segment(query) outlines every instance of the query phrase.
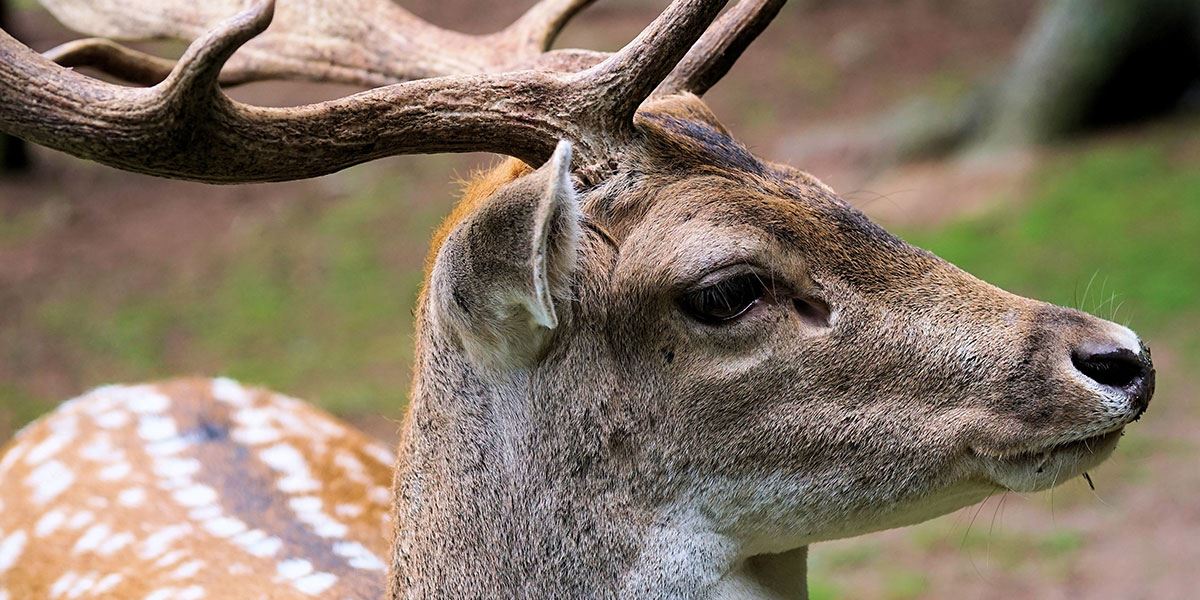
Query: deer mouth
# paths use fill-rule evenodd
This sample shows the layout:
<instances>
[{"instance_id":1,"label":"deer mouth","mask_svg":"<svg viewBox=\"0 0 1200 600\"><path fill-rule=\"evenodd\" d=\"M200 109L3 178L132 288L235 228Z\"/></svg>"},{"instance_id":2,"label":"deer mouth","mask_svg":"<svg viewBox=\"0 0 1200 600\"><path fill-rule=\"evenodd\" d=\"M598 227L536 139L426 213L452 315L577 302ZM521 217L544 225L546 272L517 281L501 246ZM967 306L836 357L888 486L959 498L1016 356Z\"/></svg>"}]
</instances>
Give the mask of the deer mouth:
<instances>
[{"instance_id":1,"label":"deer mouth","mask_svg":"<svg viewBox=\"0 0 1200 600\"><path fill-rule=\"evenodd\" d=\"M1056 455L1077 455L1085 457L1104 453L1100 460L1107 457L1108 452L1114 448L1117 441L1124 433L1123 427L1119 427L1113 430L1077 440L1065 442L1053 445L1041 451L1022 457L1025 461L1036 456L1038 466L1043 469Z\"/></svg>"},{"instance_id":2,"label":"deer mouth","mask_svg":"<svg viewBox=\"0 0 1200 600\"><path fill-rule=\"evenodd\" d=\"M1004 488L1015 491L1027 492L1044 490L1082 474L1100 464L1112 453L1124 431L1124 425L1097 434L1016 452L994 453L977 450L977 454L985 458L989 464L985 467L985 471L993 482Z\"/></svg>"}]
</instances>

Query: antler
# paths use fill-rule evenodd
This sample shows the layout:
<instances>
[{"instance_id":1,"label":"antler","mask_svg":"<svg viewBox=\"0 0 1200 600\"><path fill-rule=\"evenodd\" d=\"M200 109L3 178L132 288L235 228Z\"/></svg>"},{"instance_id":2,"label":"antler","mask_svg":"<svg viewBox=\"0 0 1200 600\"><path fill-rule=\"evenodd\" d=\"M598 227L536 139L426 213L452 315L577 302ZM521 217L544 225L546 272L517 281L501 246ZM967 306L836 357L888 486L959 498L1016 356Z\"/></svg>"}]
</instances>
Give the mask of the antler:
<instances>
[{"instance_id":1,"label":"antler","mask_svg":"<svg viewBox=\"0 0 1200 600\"><path fill-rule=\"evenodd\" d=\"M371 87L439 76L491 73L515 70L538 59L550 46L568 20L595 0L542 0L509 27L497 33L479 36L467 35L433 26L388 0L291 0L281 5L270 29L246 44L225 66L221 81L225 86L265 79L301 79L347 83ZM191 42L246 6L246 0L207 0L203 2L172 0L43 0L43 4L68 27L99 38L74 41L47 52L47 56L65 66L92 66L127 81L150 86L169 74L172 62L120 46L110 40L136 40L172 38Z\"/></svg>"},{"instance_id":2,"label":"antler","mask_svg":"<svg viewBox=\"0 0 1200 600\"><path fill-rule=\"evenodd\" d=\"M701 37L659 89L660 93L668 94L686 91L701 96L724 76L744 51L769 24L782 8L787 0L743 0L725 14Z\"/></svg>"},{"instance_id":3,"label":"antler","mask_svg":"<svg viewBox=\"0 0 1200 600\"><path fill-rule=\"evenodd\" d=\"M266 29L273 15L274 1L264 0L196 40L163 82L151 88L129 88L102 82L59 67L0 32L0 128L44 145L121 168L155 175L220 183L290 180L326 174L362 162L397 154L484 151L510 155L538 165L551 155L558 139L570 139L576 146L576 165L605 163L638 137L632 122L636 110L706 29L723 6L724 0L676 0L627 47L577 74L529 70L511 73L436 77L382 87L337 100L294 108L255 107L232 101L219 90L218 79L222 67L239 47Z\"/></svg>"}]
</instances>

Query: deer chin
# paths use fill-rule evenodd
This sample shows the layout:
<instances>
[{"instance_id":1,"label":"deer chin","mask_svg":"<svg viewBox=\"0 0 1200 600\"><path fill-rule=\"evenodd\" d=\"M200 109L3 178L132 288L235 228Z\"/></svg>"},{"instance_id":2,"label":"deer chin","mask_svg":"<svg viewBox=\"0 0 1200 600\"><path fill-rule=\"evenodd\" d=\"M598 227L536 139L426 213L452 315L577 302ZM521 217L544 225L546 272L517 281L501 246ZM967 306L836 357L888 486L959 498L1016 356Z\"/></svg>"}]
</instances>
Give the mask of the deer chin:
<instances>
[{"instance_id":1,"label":"deer chin","mask_svg":"<svg viewBox=\"0 0 1200 600\"><path fill-rule=\"evenodd\" d=\"M1000 453L976 450L977 454L986 460L985 472L994 483L1008 490L1020 492L1032 492L1045 490L1080 475L1097 466L1109 457L1123 434L1124 426L1120 425L1105 432L1063 442L1059 442L1016 452Z\"/></svg>"}]
</instances>

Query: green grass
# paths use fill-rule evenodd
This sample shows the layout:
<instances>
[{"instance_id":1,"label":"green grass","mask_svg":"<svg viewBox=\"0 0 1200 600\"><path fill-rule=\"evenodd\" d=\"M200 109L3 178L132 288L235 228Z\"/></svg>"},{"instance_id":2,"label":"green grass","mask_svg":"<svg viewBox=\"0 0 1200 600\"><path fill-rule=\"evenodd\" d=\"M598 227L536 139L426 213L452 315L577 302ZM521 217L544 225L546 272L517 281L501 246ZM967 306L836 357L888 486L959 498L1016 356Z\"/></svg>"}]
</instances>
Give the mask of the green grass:
<instances>
[{"instance_id":1,"label":"green grass","mask_svg":"<svg viewBox=\"0 0 1200 600\"><path fill-rule=\"evenodd\" d=\"M884 589L885 597L894 600L908 600L921 597L929 588L928 578L920 572L904 570L892 570L887 573L884 583Z\"/></svg>"},{"instance_id":2,"label":"green grass","mask_svg":"<svg viewBox=\"0 0 1200 600\"><path fill-rule=\"evenodd\" d=\"M372 373L404 371L411 360L411 312L419 283L419 275L410 269L400 273L387 264L383 255L389 239L398 233L384 227L395 207L371 192L341 202L312 223L296 224L312 233L306 236L267 235L258 243L246 250L213 287L211 296L188 314L201 346L221 361L221 371L237 378L314 394L325 406L339 412L393 412L404 405L407 383L394 377L372 377ZM424 217L421 228L428 229L433 219ZM424 240L427 231L415 234Z\"/></svg>"},{"instance_id":3,"label":"green grass","mask_svg":"<svg viewBox=\"0 0 1200 600\"><path fill-rule=\"evenodd\" d=\"M810 575L807 582L808 588L808 596L809 600L835 600L846 597L842 590L829 580L823 577Z\"/></svg>"}]
</instances>

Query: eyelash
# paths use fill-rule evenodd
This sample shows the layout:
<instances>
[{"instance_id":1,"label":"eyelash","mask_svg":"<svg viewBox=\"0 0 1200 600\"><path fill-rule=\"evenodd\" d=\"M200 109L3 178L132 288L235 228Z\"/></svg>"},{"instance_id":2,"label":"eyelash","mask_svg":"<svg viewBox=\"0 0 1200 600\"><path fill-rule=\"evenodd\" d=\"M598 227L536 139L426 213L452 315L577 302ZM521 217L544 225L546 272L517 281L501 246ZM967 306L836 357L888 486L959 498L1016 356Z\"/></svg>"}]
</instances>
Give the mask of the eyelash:
<instances>
[{"instance_id":1,"label":"eyelash","mask_svg":"<svg viewBox=\"0 0 1200 600\"><path fill-rule=\"evenodd\" d=\"M719 326L735 322L751 312L765 301L784 299L789 300L798 317L810 327L829 328L831 320L831 308L825 301L815 296L797 295L777 288L776 280L755 271L742 271L686 292L680 295L677 302L681 310L692 319L709 326Z\"/></svg>"},{"instance_id":2,"label":"eyelash","mask_svg":"<svg viewBox=\"0 0 1200 600\"><path fill-rule=\"evenodd\" d=\"M682 310L696 321L711 325L718 325L736 320L749 312L766 298L768 291L768 284L757 273L740 273L720 280L712 284L684 293L680 298L679 303Z\"/></svg>"}]
</instances>

